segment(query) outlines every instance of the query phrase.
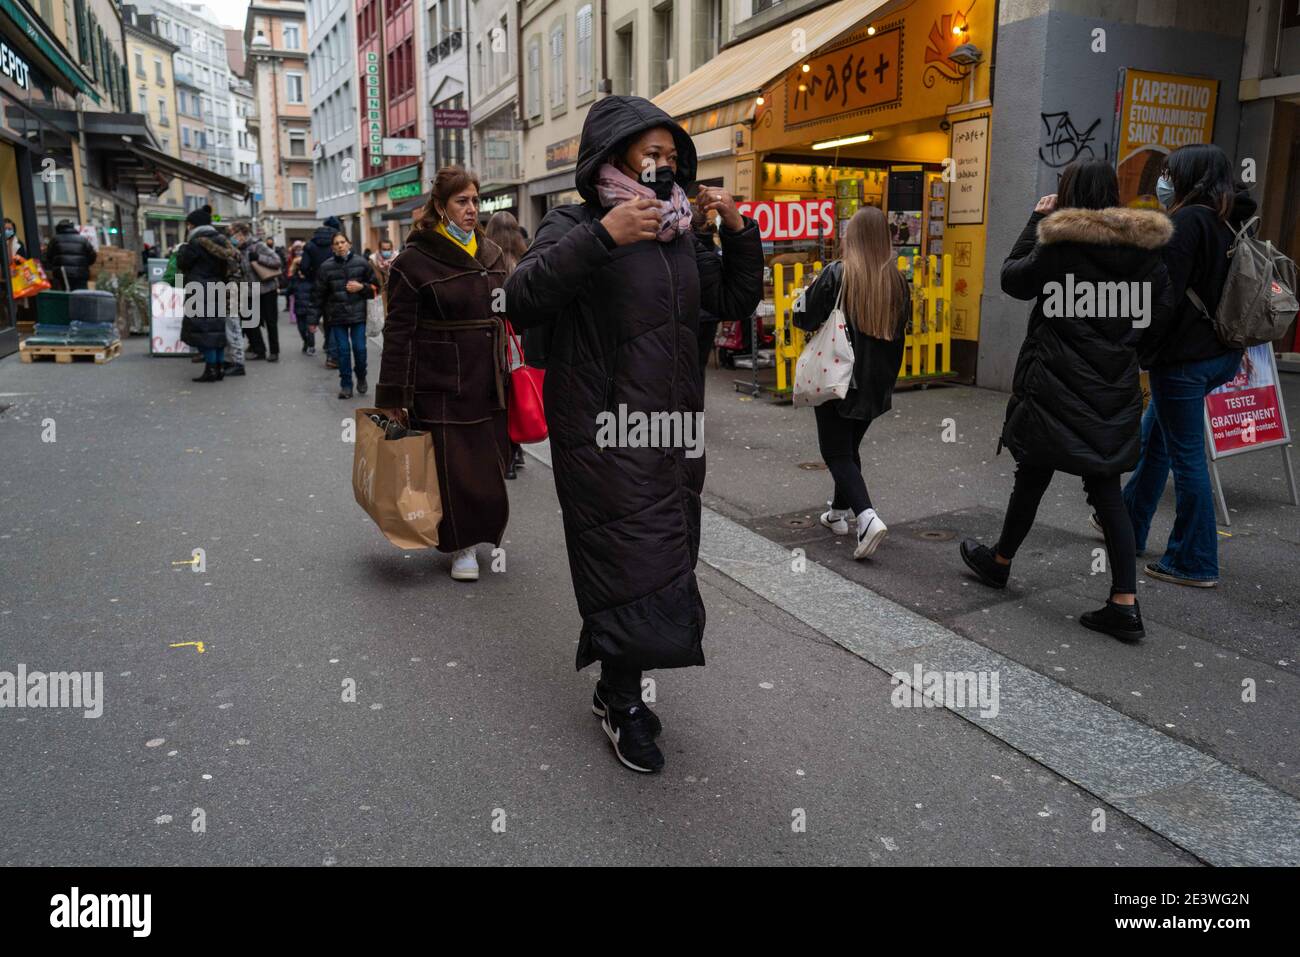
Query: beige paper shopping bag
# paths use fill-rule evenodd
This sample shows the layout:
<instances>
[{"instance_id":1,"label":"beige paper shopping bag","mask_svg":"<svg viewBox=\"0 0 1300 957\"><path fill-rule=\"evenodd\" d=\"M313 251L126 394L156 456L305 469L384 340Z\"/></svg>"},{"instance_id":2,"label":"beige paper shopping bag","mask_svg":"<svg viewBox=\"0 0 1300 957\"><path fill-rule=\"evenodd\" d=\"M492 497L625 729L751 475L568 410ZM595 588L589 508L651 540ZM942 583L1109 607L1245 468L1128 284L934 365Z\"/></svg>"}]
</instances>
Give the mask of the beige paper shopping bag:
<instances>
[{"instance_id":1,"label":"beige paper shopping bag","mask_svg":"<svg viewBox=\"0 0 1300 957\"><path fill-rule=\"evenodd\" d=\"M438 528L442 513L431 434L425 432L399 439L386 439L382 429L368 417L378 409L357 409L352 481L356 502L367 512L390 542L404 550L437 546Z\"/></svg>"}]
</instances>

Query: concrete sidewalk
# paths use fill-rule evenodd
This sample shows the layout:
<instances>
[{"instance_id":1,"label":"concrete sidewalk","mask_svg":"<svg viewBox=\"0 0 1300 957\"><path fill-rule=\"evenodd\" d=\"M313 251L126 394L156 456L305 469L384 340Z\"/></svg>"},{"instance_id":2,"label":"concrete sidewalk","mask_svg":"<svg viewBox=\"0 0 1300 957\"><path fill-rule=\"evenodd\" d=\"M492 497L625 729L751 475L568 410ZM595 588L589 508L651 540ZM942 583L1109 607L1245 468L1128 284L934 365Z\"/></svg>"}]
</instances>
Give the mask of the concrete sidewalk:
<instances>
[{"instance_id":1,"label":"concrete sidewalk","mask_svg":"<svg viewBox=\"0 0 1300 957\"><path fill-rule=\"evenodd\" d=\"M802 548L809 559L1055 681L1292 796L1300 794L1300 689L1296 668L1300 602L1295 590L1300 561L1300 510L1290 505L1279 451L1266 450L1225 460L1220 467L1234 525L1220 534L1221 586L1209 591L1154 582L1139 572L1139 594L1149 638L1132 648L1078 626L1078 614L1099 606L1108 593L1109 575L1093 573L1094 551L1104 544L1087 523L1088 509L1078 478L1058 474L1043 501L1036 526L1016 559L1007 591L991 591L969 576L956 551L961 537L996 541L1015 466L1009 454L994 455L1007 396L961 385L897 393L892 411L871 426L862 448L864 472L875 506L890 527L890 536L871 560L854 562L848 539L832 536L815 521L831 491L830 475L821 469L812 412L738 394L731 388L737 372L710 369L708 375L706 500L713 509L786 548ZM1148 560L1159 557L1173 520L1172 480L1151 532ZM1300 423L1300 376L1282 376L1289 418ZM946 419L956 424L957 442L941 441ZM1243 682L1252 682L1257 700L1243 701Z\"/></svg>"}]
</instances>

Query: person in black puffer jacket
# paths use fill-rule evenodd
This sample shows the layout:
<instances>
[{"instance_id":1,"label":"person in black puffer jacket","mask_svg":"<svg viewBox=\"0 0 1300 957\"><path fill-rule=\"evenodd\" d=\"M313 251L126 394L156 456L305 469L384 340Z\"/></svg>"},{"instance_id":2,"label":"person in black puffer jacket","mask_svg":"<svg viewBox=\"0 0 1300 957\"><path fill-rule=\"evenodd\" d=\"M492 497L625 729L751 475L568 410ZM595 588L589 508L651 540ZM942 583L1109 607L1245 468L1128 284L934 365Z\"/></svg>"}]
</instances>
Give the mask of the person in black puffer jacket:
<instances>
[{"instance_id":1,"label":"person in black puffer jacket","mask_svg":"<svg viewBox=\"0 0 1300 957\"><path fill-rule=\"evenodd\" d=\"M67 219L56 224L55 234L48 243L41 262L55 290L86 290L90 277L90 267L96 262L97 253L93 245L77 231L76 225Z\"/></svg>"},{"instance_id":2,"label":"person in black puffer jacket","mask_svg":"<svg viewBox=\"0 0 1300 957\"><path fill-rule=\"evenodd\" d=\"M331 215L314 232L303 248L298 273L299 280L306 281L308 291L314 288L319 267L331 258L333 238L342 230L341 220ZM320 325L320 318L313 306L313 295L302 295L296 305L300 320L305 320L308 326ZM327 358L326 365L331 368L337 367L336 355L333 343L328 334L322 329L323 343Z\"/></svg>"},{"instance_id":3,"label":"person in black puffer jacket","mask_svg":"<svg viewBox=\"0 0 1300 957\"><path fill-rule=\"evenodd\" d=\"M602 668L593 705L621 763L640 772L659 771L664 757L653 740L661 725L641 700L641 673L646 669L702 665L705 612L695 575L700 539L703 448L684 434L704 413L697 341L700 306L723 319L748 319L761 298L763 263L758 226L738 212L729 193L713 186L702 189L696 201L705 214L720 213L722 257L704 246L690 229L691 207L684 190L696 179L696 149L690 136L668 114L641 97L613 95L593 103L583 122L575 180L583 204L558 206L547 213L530 248L506 282L506 312L516 329L552 325L543 388L554 474L577 603L583 620L575 661L580 669L599 659ZM635 436L632 416L668 418L682 427L675 438ZM632 429L611 438L611 418L619 418Z\"/></svg>"},{"instance_id":4,"label":"person in black puffer jacket","mask_svg":"<svg viewBox=\"0 0 1300 957\"><path fill-rule=\"evenodd\" d=\"M367 391L367 358L365 334L368 301L378 294L378 281L372 266L362 257L352 252L349 240L342 232L335 234L332 244L333 256L317 268L312 304L325 326L327 341L333 341L340 377L339 399L351 398L353 390L352 367L355 358L357 391L364 396Z\"/></svg>"},{"instance_id":5,"label":"person in black puffer jacket","mask_svg":"<svg viewBox=\"0 0 1300 957\"><path fill-rule=\"evenodd\" d=\"M1062 175L1059 194L1042 198L1002 268L1002 290L1013 298L1036 300L1013 378L1013 390L998 447L1007 446L1017 463L1014 486L1001 535L993 549L968 539L959 548L964 562L989 586L1006 587L1011 560L1033 525L1038 506L1055 470L1080 476L1105 537L1112 578L1111 595L1103 609L1080 616L1082 625L1129 642L1145 636L1136 596L1134 534L1120 495L1120 475L1136 463L1140 446L1141 392L1136 348L1140 332L1169 306L1169 280L1161 252L1174 230L1162 212L1119 207L1118 181L1112 166L1099 160L1071 164Z\"/></svg>"},{"instance_id":6,"label":"person in black puffer jacket","mask_svg":"<svg viewBox=\"0 0 1300 957\"><path fill-rule=\"evenodd\" d=\"M185 221L193 228L177 251L177 277L183 280L187 307L182 322L181 340L202 353L205 364L204 373L192 381L199 382L219 381L225 377L224 358L227 341L227 310L213 308L222 297L212 288L216 283L224 286L229 276L226 255L237 255L228 239L211 225L211 207L206 205L189 213Z\"/></svg>"},{"instance_id":7,"label":"person in black puffer jacket","mask_svg":"<svg viewBox=\"0 0 1300 957\"><path fill-rule=\"evenodd\" d=\"M1139 345L1140 360L1149 373L1151 399L1142 422L1142 455L1123 491L1139 551L1144 551L1152 519L1173 470L1176 517L1163 556L1143 569L1150 578L1199 588L1215 586L1219 575L1215 510L1204 441L1204 397L1238 373L1244 351L1220 343L1210 317L1217 310L1229 270L1228 251L1236 232L1255 215L1256 204L1243 185L1233 184L1231 162L1218 146L1200 144L1179 148L1170 154L1156 191L1170 208L1175 235L1163 252L1170 278L1172 308L1145 332ZM1194 290L1209 314L1203 313L1188 297Z\"/></svg>"}]
</instances>

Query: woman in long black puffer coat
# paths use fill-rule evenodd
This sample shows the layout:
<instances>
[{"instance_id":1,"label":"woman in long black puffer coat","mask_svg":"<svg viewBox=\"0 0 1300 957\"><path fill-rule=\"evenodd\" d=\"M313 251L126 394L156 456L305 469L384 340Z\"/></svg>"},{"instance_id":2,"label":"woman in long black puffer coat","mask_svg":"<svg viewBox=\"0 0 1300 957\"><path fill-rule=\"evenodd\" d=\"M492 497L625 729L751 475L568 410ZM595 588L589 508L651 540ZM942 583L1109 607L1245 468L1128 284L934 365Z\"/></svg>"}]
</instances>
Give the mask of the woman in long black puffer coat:
<instances>
[{"instance_id":1,"label":"woman in long black puffer coat","mask_svg":"<svg viewBox=\"0 0 1300 957\"><path fill-rule=\"evenodd\" d=\"M1112 578L1111 596L1102 609L1081 615L1081 625L1128 642L1145 636L1137 600L1134 533L1120 494L1120 476L1137 462L1140 446L1141 391L1136 347L1142 329L1170 308L1168 275L1160 252L1174 234L1170 220L1161 212L1120 207L1117 177L1109 163L1091 161L1069 165L1062 175L1058 194L1042 198L1002 268L1002 288L1010 297L1036 300L1013 377L1013 389L998 449L1007 446L1017 463L1014 486L1000 538L993 549L968 539L960 546L961 557L984 583L1000 589L1008 583L1010 563L1033 524L1038 505L1056 470L1082 476L1085 491L1104 533Z\"/></svg>"},{"instance_id":2,"label":"woman in long black puffer coat","mask_svg":"<svg viewBox=\"0 0 1300 957\"><path fill-rule=\"evenodd\" d=\"M729 193L712 186L701 191L697 204L722 216L721 257L704 247L690 229L692 210L683 190L696 178L696 152L690 137L666 113L640 97L609 96L594 103L584 122L575 179L583 204L557 207L547 214L530 249L506 282L506 311L516 328L550 326L544 393L553 466L575 592L583 622L576 658L579 669L599 659L602 666L593 706L622 763L636 771L654 772L664 765L655 741L660 722L640 701L642 670L704 664L701 641L706 617L694 573L699 547L704 458L686 430L698 425L704 404L696 341L701 305L720 318L739 320L749 317L762 296L762 251L757 224L740 216ZM658 413L682 428L675 438L635 431L639 416ZM610 442L613 419L627 422L626 441Z\"/></svg>"}]
</instances>

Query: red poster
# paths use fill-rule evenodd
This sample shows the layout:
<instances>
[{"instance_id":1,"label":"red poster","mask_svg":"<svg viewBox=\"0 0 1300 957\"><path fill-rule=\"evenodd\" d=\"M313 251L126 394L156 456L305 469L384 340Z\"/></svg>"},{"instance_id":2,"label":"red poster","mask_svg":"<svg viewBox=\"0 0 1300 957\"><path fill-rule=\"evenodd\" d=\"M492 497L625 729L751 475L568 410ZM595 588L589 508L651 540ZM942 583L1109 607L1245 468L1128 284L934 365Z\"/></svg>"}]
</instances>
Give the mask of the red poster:
<instances>
[{"instance_id":1,"label":"red poster","mask_svg":"<svg viewBox=\"0 0 1300 957\"><path fill-rule=\"evenodd\" d=\"M1246 349L1237 376L1205 397L1206 412L1215 458L1231 453L1287 442L1288 435L1274 373L1270 344L1263 344Z\"/></svg>"},{"instance_id":2,"label":"red poster","mask_svg":"<svg viewBox=\"0 0 1300 957\"><path fill-rule=\"evenodd\" d=\"M737 210L743 215L753 218L759 226L761 240L767 242L793 240L816 240L819 235L829 240L835 234L835 199L828 198L803 200L790 202L750 201L736 203Z\"/></svg>"}]
</instances>

